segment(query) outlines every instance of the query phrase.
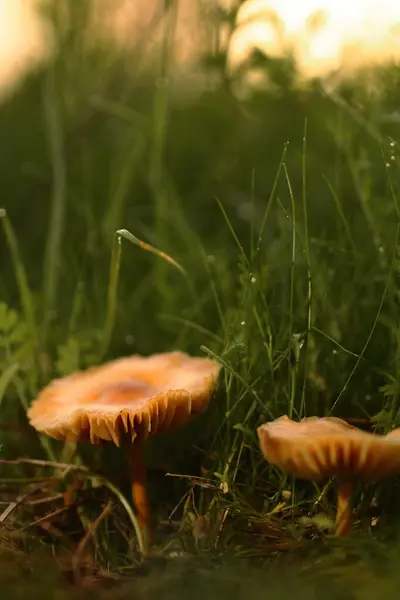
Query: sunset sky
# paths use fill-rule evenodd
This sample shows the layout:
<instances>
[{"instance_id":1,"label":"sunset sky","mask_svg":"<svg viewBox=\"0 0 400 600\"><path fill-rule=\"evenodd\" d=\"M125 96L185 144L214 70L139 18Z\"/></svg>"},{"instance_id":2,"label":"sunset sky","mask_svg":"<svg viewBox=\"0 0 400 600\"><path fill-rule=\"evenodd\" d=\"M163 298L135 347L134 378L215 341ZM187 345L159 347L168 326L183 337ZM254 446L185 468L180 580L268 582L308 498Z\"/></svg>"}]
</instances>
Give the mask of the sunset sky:
<instances>
[{"instance_id":1,"label":"sunset sky","mask_svg":"<svg viewBox=\"0 0 400 600\"><path fill-rule=\"evenodd\" d=\"M293 49L301 72L305 77L317 75L323 76L331 70L342 68L346 71L367 64L373 64L400 57L400 4L390 0L354 0L347 2L335 0L247 0L239 12L236 30L229 49L229 64L233 70L256 48L275 56L280 56L288 49ZM34 63L44 57L49 47L43 24L35 13L36 0L0 0L0 94L9 90ZM146 23L157 8L157 0L136 0L135 5L125 0L115 1L119 16L114 22L124 31L124 42ZM187 60L193 58L198 22L198 0L184 0L180 5L177 39L178 52ZM232 0L219 0L226 5ZM104 3L109 0L96 0Z\"/></svg>"}]
</instances>

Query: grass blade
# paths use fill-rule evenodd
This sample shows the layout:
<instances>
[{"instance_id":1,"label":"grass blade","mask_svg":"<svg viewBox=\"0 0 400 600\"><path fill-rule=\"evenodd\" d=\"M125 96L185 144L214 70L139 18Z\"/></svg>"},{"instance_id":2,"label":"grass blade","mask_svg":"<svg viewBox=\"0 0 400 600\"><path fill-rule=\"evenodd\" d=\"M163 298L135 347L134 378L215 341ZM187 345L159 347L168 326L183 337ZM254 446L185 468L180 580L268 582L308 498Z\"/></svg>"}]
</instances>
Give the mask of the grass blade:
<instances>
[{"instance_id":1,"label":"grass blade","mask_svg":"<svg viewBox=\"0 0 400 600\"><path fill-rule=\"evenodd\" d=\"M126 229L119 229L114 234L110 270L107 305L105 322L103 330L103 337L101 346L100 359L103 359L109 347L114 326L116 314L117 294L122 248L122 238L126 239L133 244L138 246L144 250L154 254L171 264L182 274L186 276L186 271L176 260L164 252L139 239Z\"/></svg>"},{"instance_id":2,"label":"grass blade","mask_svg":"<svg viewBox=\"0 0 400 600\"><path fill-rule=\"evenodd\" d=\"M398 223L397 228L393 254L390 269L387 276L385 286L377 312L370 331L366 341L356 361L354 366L345 382L344 386L333 404L330 411L330 415L333 412L339 403L347 389L349 383L356 371L363 357L375 331L386 297L395 264L397 251L400 238L400 223Z\"/></svg>"},{"instance_id":3,"label":"grass blade","mask_svg":"<svg viewBox=\"0 0 400 600\"><path fill-rule=\"evenodd\" d=\"M288 142L286 142L282 153L276 174L267 204L264 214L259 233L256 248L256 254L259 252L264 233L268 218L280 179L282 169L285 162L286 155L288 146Z\"/></svg>"},{"instance_id":4,"label":"grass blade","mask_svg":"<svg viewBox=\"0 0 400 600\"><path fill-rule=\"evenodd\" d=\"M115 234L119 236L128 240L133 244L138 246L144 250L152 253L158 256L171 264L181 272L185 277L187 274L184 268L174 259L169 255L164 252L145 242L144 242L125 229L120 229Z\"/></svg>"},{"instance_id":5,"label":"grass blade","mask_svg":"<svg viewBox=\"0 0 400 600\"><path fill-rule=\"evenodd\" d=\"M309 353L310 339L313 315L312 310L312 279L310 265L308 222L307 189L307 172L306 165L307 143L307 118L304 125L302 153L302 198L303 208L304 230L304 249L307 265L307 330L304 342L304 352L305 356L304 363L304 374L301 399L300 415L305 414L306 406L305 396L306 396L308 369Z\"/></svg>"},{"instance_id":6,"label":"grass blade","mask_svg":"<svg viewBox=\"0 0 400 600\"><path fill-rule=\"evenodd\" d=\"M244 260L246 265L250 270L250 264L249 260L239 239L224 208L218 197L216 200L225 220L231 234L239 250L240 254Z\"/></svg>"},{"instance_id":7,"label":"grass blade","mask_svg":"<svg viewBox=\"0 0 400 600\"><path fill-rule=\"evenodd\" d=\"M2 224L14 269L20 297L25 319L31 335L33 345L37 349L39 345L38 332L35 316L34 303L29 285L27 276L20 253L17 239L11 222L8 217L5 209L0 209L0 219Z\"/></svg>"},{"instance_id":8,"label":"grass blade","mask_svg":"<svg viewBox=\"0 0 400 600\"><path fill-rule=\"evenodd\" d=\"M121 248L121 236L116 232L113 238L113 242L110 269L106 314L105 322L103 332L102 344L100 354L100 360L103 359L108 350L110 343L116 315L117 294L120 266L122 249Z\"/></svg>"},{"instance_id":9,"label":"grass blade","mask_svg":"<svg viewBox=\"0 0 400 600\"><path fill-rule=\"evenodd\" d=\"M0 376L0 407L6 390L8 386L11 382L15 374L19 369L19 365L15 363L16 364L12 364L7 368L6 368Z\"/></svg>"},{"instance_id":10,"label":"grass blade","mask_svg":"<svg viewBox=\"0 0 400 600\"><path fill-rule=\"evenodd\" d=\"M42 340L45 345L50 320L54 317L54 310L61 267L61 247L63 234L66 203L66 170L63 152L63 141L61 121L57 104L55 74L51 70L44 95L44 104L53 179L52 184L52 201L44 264L44 294Z\"/></svg>"},{"instance_id":11,"label":"grass blade","mask_svg":"<svg viewBox=\"0 0 400 600\"><path fill-rule=\"evenodd\" d=\"M289 411L288 415L290 419L293 414L295 402L295 380L297 372L297 359L294 365L292 364L293 344L293 324L294 302L295 265L296 255L296 216L294 196L290 179L285 163L284 162L283 167L288 188L291 205L292 244L290 278L289 320L289 356L288 367L289 365L290 398Z\"/></svg>"}]
</instances>

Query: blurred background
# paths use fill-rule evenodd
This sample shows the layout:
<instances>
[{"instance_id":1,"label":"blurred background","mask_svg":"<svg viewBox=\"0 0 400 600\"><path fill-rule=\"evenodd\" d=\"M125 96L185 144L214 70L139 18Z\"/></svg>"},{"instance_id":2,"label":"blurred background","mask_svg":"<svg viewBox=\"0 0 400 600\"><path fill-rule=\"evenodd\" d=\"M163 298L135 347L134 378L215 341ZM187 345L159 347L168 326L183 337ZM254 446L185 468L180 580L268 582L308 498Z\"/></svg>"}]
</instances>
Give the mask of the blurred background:
<instances>
[{"instance_id":1,"label":"blurred background","mask_svg":"<svg viewBox=\"0 0 400 600\"><path fill-rule=\"evenodd\" d=\"M300 4L287 0L192 0L175 7L175 22L173 31L174 67L190 69L207 52L215 50L217 46L228 53L227 67L230 72L240 68L256 49L271 57L284 57L290 53L294 56L299 75L308 78L317 76L326 78L339 71L342 78L359 68L382 64L398 59L398 40L400 25L400 8L387 0L357 0L349 6L328 0L306 0ZM3 95L17 86L28 72L38 64L49 60L55 51L54 34L40 13L47 3L42 0L2 0L0 7L2 32L1 57L1 83ZM101 36L129 51L146 38L147 51L161 41L167 2L156 0L132 2L128 0L88 0L84 9L88 16L85 28L90 29L92 39ZM216 18L234 14L233 22L227 24L226 19Z\"/></svg>"},{"instance_id":2,"label":"blurred background","mask_svg":"<svg viewBox=\"0 0 400 600\"><path fill-rule=\"evenodd\" d=\"M0 286L3 316L2 369L9 373L3 392L24 401L6 405L14 413L26 406L48 379L114 356L179 348L197 353L204 344L234 368L232 394L242 398L226 411L228 431L246 415L255 385L266 412L286 413L288 404L304 414L306 392L308 412L328 412L332 406L349 415L385 415L397 420L397 262L398 110L400 11L391 1L365 0L349 4L308 0L300 4L285 0L210 1L145 0L1 0L0 7L1 40L0 49L0 131L3 141L0 177L2 220ZM171 255L186 268L186 279L168 264L123 240L116 302L112 302L113 267L110 261L120 227ZM283 366L294 351L296 375ZM215 436L215 421L207 420L208 435Z\"/></svg>"},{"instance_id":3,"label":"blurred background","mask_svg":"<svg viewBox=\"0 0 400 600\"><path fill-rule=\"evenodd\" d=\"M287 413L300 416L312 414L371 419L384 430L400 422L398 398L400 389L398 144L400 120L400 6L389 0L332 1L234 0L0 0L0 138L3 142L0 164L0 394L1 444L7 456L19 455L23 446L34 456L47 451L54 458L61 449L52 442L43 448L25 420L25 409L48 380L120 355L179 349L197 354L217 356L224 366L223 385L210 411L180 438L189 451L177 452L175 439L168 442L170 451L157 459L163 468L198 474L204 448L214 449L217 459L209 477L229 473L230 457L239 453L234 477L254 490L262 469L266 491L276 484L256 450L255 427L264 420ZM185 268L186 275L115 233L122 228L169 254Z\"/></svg>"},{"instance_id":4,"label":"blurred background","mask_svg":"<svg viewBox=\"0 0 400 600\"><path fill-rule=\"evenodd\" d=\"M273 514L287 483L261 456L254 429L265 421L287 413L293 417L332 415L354 419L381 433L400 423L400 253L399 157L400 111L400 5L392 0L354 0L350 2L301 0L0 0L0 454L8 459L22 456L54 460L79 460L100 470L128 495L129 481L118 449L95 450L83 444L72 451L53 440L35 435L24 413L41 388L53 378L123 355L179 350L218 359L223 366L219 389L208 411L182 432L150 443L147 454L153 507L158 520L185 518L190 511L196 517L219 520L222 510L230 514L208 546L208 535L190 538L189 548L249 549L266 553L263 536L249 538L229 523L249 514L255 523ZM98 536L100 563L122 571L131 529L123 511ZM39 467L9 465L0 478L0 502L7 506L38 476ZM380 515L389 514L391 529L400 489L392 482L367 489L357 507L368 514L373 501ZM326 496L314 503L314 489L299 484L284 515L295 516L333 509ZM154 246L180 262L185 274L145 249L140 241ZM11 526L25 527L40 510L23 506ZM88 511L92 520L98 517L99 492L90 479ZM286 547L302 536L285 528ZM129 230L140 242L132 245L119 230ZM73 528L69 521L58 526L68 536ZM199 476L207 482L202 488L190 478Z\"/></svg>"}]
</instances>

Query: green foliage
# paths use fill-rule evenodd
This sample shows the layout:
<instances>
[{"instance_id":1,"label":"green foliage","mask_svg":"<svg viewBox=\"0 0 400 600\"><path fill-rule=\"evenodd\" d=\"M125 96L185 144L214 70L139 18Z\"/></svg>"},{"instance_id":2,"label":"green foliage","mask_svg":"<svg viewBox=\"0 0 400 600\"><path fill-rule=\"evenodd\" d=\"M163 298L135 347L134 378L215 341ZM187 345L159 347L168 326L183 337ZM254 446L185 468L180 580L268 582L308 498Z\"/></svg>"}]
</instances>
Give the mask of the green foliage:
<instances>
[{"instance_id":1,"label":"green foliage","mask_svg":"<svg viewBox=\"0 0 400 600\"><path fill-rule=\"evenodd\" d=\"M279 513L280 523L310 512L321 524L331 509L329 484L315 499L315 489L299 484L292 487L283 476L264 462L259 451L254 429L263 422L287 413L294 417L334 414L341 417L370 418L385 431L400 423L399 246L399 174L397 148L400 139L398 66L344 84L335 92L328 92L319 81L298 87L293 62L255 61L267 69L275 87L237 99L221 53L213 63L213 84L187 99L185 82L175 84L166 52L161 67L143 60L138 47L129 55L112 46L83 44L85 15L73 1L71 21L62 19L54 3L52 17L58 43L52 63L32 75L0 109L0 135L10 141L0 167L2 198L0 248L0 426L16 421L21 430L18 437L1 432L4 454L59 459L67 451L41 437L41 448L23 413L36 393L52 379L121 355L179 349L218 360L223 367L219 386L209 410L187 430L149 445L149 463L161 465L168 456L167 471L185 474L168 493L155 491L158 510L180 515L179 547L192 549L186 515L207 516L214 526L212 544L221 552L250 553L247 534L239 535L228 519L247 515L267 523ZM116 531L108 524L96 534L96 551L101 563L124 569L131 527L118 512ZM71 450L74 460L101 467L112 480L125 472L109 449L102 454L86 447ZM293 538L304 538L307 527L295 520ZM293 500L282 509L282 492L289 492ZM400 492L394 486L391 497L396 505ZM385 498L380 498L382 512L389 511ZM88 476L84 493L94 491ZM360 511L368 499L368 491L359 502ZM140 247L121 243L121 235ZM172 260L161 260L159 248ZM96 504L91 523L99 516ZM15 476L26 477L20 466ZM234 15L224 15L232 26Z\"/></svg>"},{"instance_id":2,"label":"green foliage","mask_svg":"<svg viewBox=\"0 0 400 600\"><path fill-rule=\"evenodd\" d=\"M76 337L69 337L64 344L61 344L57 349L57 356L58 354L56 365L57 372L64 376L80 369L81 365L81 353L82 343L80 343Z\"/></svg>"},{"instance_id":3,"label":"green foliage","mask_svg":"<svg viewBox=\"0 0 400 600\"><path fill-rule=\"evenodd\" d=\"M0 399L2 398L8 386L12 381L19 369L28 371L33 367L30 361L31 355L31 341L26 323L21 319L16 310L8 307L4 302L0 302L0 369L1 373L0 382Z\"/></svg>"}]
</instances>

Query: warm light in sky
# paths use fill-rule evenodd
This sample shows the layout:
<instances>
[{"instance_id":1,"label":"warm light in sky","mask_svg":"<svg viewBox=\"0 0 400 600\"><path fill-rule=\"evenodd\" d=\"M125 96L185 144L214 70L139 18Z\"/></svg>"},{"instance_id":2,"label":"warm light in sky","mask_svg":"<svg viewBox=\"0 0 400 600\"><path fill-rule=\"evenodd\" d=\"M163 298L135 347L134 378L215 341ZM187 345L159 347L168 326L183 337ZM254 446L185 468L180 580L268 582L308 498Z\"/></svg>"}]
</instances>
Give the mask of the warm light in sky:
<instances>
[{"instance_id":1,"label":"warm light in sky","mask_svg":"<svg viewBox=\"0 0 400 600\"><path fill-rule=\"evenodd\" d=\"M34 10L35 0L0 0L0 91L1 95L14 86L26 72L34 64L45 56L49 41L46 35L42 21L37 16Z\"/></svg>"},{"instance_id":2,"label":"warm light in sky","mask_svg":"<svg viewBox=\"0 0 400 600\"><path fill-rule=\"evenodd\" d=\"M346 74L359 67L376 65L394 59L400 59L400 3L393 0L248 0L241 7L238 13L236 30L230 44L229 61L230 67L235 70L256 48L271 56L282 56L288 51L292 51L297 61L300 74L306 77L325 76L332 71L340 69Z\"/></svg>"},{"instance_id":3,"label":"warm light in sky","mask_svg":"<svg viewBox=\"0 0 400 600\"><path fill-rule=\"evenodd\" d=\"M240 8L234 33L228 49L228 68L233 71L245 61L256 48L271 56L282 56L289 51L294 53L301 77L326 76L333 72L350 76L358 67L375 65L394 59L400 59L400 0L247 0ZM44 25L36 14L36 8L40 0L0 0L0 94L12 89L30 67L49 53L49 42ZM147 24L156 23L160 32L164 3L160 0L95 0L100 8L111 7L112 15L96 10L96 27L114 33L124 45L134 42L142 35L147 41L154 37L150 31L145 34ZM227 7L235 4L234 0L179 0L175 37L175 66L190 65L210 41L210 33L202 27L199 7L211 8L217 2Z\"/></svg>"}]
</instances>

